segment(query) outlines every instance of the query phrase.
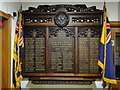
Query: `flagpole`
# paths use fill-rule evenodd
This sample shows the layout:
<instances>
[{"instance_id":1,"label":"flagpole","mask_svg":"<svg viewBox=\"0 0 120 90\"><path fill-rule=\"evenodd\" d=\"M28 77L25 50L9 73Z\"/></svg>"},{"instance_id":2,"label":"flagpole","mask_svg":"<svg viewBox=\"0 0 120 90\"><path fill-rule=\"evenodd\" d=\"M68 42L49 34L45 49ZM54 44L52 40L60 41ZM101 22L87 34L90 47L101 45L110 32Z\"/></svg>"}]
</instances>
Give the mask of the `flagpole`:
<instances>
[{"instance_id":1,"label":"flagpole","mask_svg":"<svg viewBox=\"0 0 120 90\"><path fill-rule=\"evenodd\" d=\"M104 24L103 22L104 26L103 24L104 34L104 72L103 73L105 73L106 59L106 16L105 5L105 1L104 4ZM103 75L104 78L104 74Z\"/></svg>"},{"instance_id":2,"label":"flagpole","mask_svg":"<svg viewBox=\"0 0 120 90\"><path fill-rule=\"evenodd\" d=\"M104 77L106 68L106 37L107 33L106 28L106 18L107 14L106 9L106 5L104 1L104 23L103 27L104 31L104 64L103 75L103 79L104 81ZM108 86L108 84L106 82L106 86ZM108 88L109 88L110 87L108 87Z\"/></svg>"}]
</instances>

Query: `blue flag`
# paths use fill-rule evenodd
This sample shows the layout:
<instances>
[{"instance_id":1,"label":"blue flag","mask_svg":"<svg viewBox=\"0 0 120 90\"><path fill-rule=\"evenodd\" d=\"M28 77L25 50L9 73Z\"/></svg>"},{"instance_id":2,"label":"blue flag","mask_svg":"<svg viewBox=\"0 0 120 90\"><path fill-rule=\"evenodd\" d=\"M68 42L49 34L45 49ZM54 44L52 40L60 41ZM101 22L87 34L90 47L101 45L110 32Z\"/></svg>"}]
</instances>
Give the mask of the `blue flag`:
<instances>
[{"instance_id":1,"label":"blue flag","mask_svg":"<svg viewBox=\"0 0 120 90\"><path fill-rule=\"evenodd\" d=\"M98 61L98 65L102 68L102 73L103 83L104 81L103 86L104 88L110 84L116 84L116 79L114 64L112 51L112 47L111 34L110 25L107 15L107 11L104 3L104 20L102 32L100 43L100 56Z\"/></svg>"}]
</instances>

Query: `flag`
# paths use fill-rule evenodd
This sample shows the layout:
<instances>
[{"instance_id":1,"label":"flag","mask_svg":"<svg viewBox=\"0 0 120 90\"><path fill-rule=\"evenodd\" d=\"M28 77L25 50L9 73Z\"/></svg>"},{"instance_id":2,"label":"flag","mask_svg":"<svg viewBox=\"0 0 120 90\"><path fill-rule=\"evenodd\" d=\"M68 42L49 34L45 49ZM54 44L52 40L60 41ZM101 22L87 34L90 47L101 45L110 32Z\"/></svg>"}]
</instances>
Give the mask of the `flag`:
<instances>
[{"instance_id":1,"label":"flag","mask_svg":"<svg viewBox=\"0 0 120 90\"><path fill-rule=\"evenodd\" d=\"M12 84L12 88L20 88L20 82L23 78L21 72L22 71L21 68L22 61L21 63L23 51L24 46L23 39L23 34L21 22L22 21L22 17L21 10L22 12L22 7L21 7L18 13L18 19L16 23L15 35L14 39L14 43L13 58L13 69L12 73L13 75Z\"/></svg>"},{"instance_id":2,"label":"flag","mask_svg":"<svg viewBox=\"0 0 120 90\"><path fill-rule=\"evenodd\" d=\"M112 46L111 35L110 24L107 16L107 12L106 7L104 2L104 14L103 19L104 17L103 21L104 19L102 33L100 43L100 56L98 61L98 65L102 68L102 74L103 82L103 86L104 88L108 87L108 85L112 84L116 84L116 78L114 64L112 50Z\"/></svg>"}]
</instances>

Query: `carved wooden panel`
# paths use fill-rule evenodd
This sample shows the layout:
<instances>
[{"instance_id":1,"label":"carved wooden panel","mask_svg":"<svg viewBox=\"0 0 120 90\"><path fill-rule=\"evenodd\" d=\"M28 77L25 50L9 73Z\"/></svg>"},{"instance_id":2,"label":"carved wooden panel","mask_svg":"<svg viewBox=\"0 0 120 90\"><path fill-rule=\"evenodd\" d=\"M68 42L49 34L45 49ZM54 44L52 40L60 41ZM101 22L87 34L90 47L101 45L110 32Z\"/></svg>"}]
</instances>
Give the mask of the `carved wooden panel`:
<instances>
[{"instance_id":1,"label":"carved wooden panel","mask_svg":"<svg viewBox=\"0 0 120 90\"><path fill-rule=\"evenodd\" d=\"M53 83L55 79L57 81L62 80L68 77L67 80L69 81L73 80L77 77L76 82L81 77L80 82L77 83L82 83L81 79L82 80L89 79L91 79L86 77L91 77L95 78L100 76L98 64L97 63L99 55L99 48L100 38L102 27L103 10L97 10L95 6L89 7L85 5L40 5L36 8L30 6L28 10L23 11L23 27L25 43L23 66L23 76L32 77L32 81L35 81L32 83L45 83L44 80L39 78L46 77L50 77L50 79L45 78L46 82L49 83L49 80L53 80L52 84ZM39 80L43 80L44 81L37 81ZM38 78L35 80L36 76Z\"/></svg>"},{"instance_id":2,"label":"carved wooden panel","mask_svg":"<svg viewBox=\"0 0 120 90\"><path fill-rule=\"evenodd\" d=\"M26 27L26 29L24 29L24 37L25 41L24 60L25 60L24 63L24 71L27 72L40 72L38 73L42 72L45 72L45 28L43 27L39 27L35 28L31 27L30 29L30 27Z\"/></svg>"},{"instance_id":3,"label":"carved wooden panel","mask_svg":"<svg viewBox=\"0 0 120 90\"><path fill-rule=\"evenodd\" d=\"M100 40L98 39L100 39L100 35L101 31L99 28L90 28L92 27L81 28L79 27L78 31L78 35L79 51L79 73L99 73L99 66L97 64L98 59L99 55L99 44Z\"/></svg>"},{"instance_id":4,"label":"carved wooden panel","mask_svg":"<svg viewBox=\"0 0 120 90\"><path fill-rule=\"evenodd\" d=\"M66 28L59 28L57 29L49 28L49 46L50 56L49 54L50 66L51 72L74 72L74 36L73 38L74 33L73 30Z\"/></svg>"}]
</instances>

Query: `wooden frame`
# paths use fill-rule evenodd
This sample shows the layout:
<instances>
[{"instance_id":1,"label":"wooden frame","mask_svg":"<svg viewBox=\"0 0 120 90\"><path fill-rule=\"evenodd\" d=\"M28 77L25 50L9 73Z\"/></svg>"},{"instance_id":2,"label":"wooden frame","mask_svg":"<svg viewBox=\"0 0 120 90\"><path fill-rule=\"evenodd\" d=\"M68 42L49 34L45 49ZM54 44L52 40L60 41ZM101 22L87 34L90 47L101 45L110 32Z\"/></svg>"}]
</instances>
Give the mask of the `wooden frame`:
<instances>
[{"instance_id":1,"label":"wooden frame","mask_svg":"<svg viewBox=\"0 0 120 90\"><path fill-rule=\"evenodd\" d=\"M112 21L110 22L111 26L112 36L112 41L113 39L115 43L116 40L115 35L117 32L120 32L120 21ZM116 55L116 51L115 53L116 48L116 44L114 44L113 49L113 57L114 55L115 65L116 63L115 57Z\"/></svg>"},{"instance_id":2,"label":"wooden frame","mask_svg":"<svg viewBox=\"0 0 120 90\"><path fill-rule=\"evenodd\" d=\"M119 27L120 27L120 21L110 21L111 26L112 28Z\"/></svg>"},{"instance_id":3,"label":"wooden frame","mask_svg":"<svg viewBox=\"0 0 120 90\"><path fill-rule=\"evenodd\" d=\"M57 26L54 22L54 16L55 16L57 12L22 12L23 16L23 21L22 21L24 36L26 32L25 30L32 30L30 29L34 27L38 28L37 27L41 26L45 27L46 33L46 41L45 45L46 47L46 51L45 49L46 54L45 59L46 57L45 65L46 63L45 69L46 67L45 73L41 72L42 73L30 72L25 72L25 67L24 69L25 64L24 61L26 60L22 59L24 60L22 66L23 66L22 75L25 77L27 77L31 79L31 78L38 77L38 79L40 79L39 77L63 77L61 78L68 77L70 81L72 77L73 78L78 78L76 77L83 78L91 77L95 78L92 80L96 80L94 79L99 78L102 76L98 73L85 73L81 74L79 71L79 59L78 61L79 55L79 49L78 51L79 47L78 38L79 36L78 35L79 27L83 28L84 27L94 27L98 29L96 30L101 30L102 26L102 21L103 23L102 19L103 11L96 11L92 12L67 12L67 13L69 16L70 20L67 26L65 27L73 27L75 36L73 42L75 46L73 46L74 48L74 63L75 67L74 68L74 72L69 72L71 73L67 72L63 73L55 72L50 69L50 58L49 60L51 52L49 49L50 49L49 45L52 45L49 42L49 40L51 40L49 37L50 31L50 27L57 27ZM80 23L72 21L74 17L75 18L80 18L78 17L90 18L91 20L92 16L95 20L96 16L100 21L94 22L90 21L92 22L86 23L88 22ZM45 22L41 22L40 19L42 20L41 17L46 19L49 18L51 19L51 21ZM35 22L32 20L33 21L32 24L30 20L30 23L28 19L32 19L30 18L37 18L35 19L39 22ZM31 28L29 28L30 26ZM89 60L88 62L90 62ZM89 44L90 46L90 43ZM25 56L24 57L25 59ZM52 81L52 78L51 79Z\"/></svg>"},{"instance_id":4,"label":"wooden frame","mask_svg":"<svg viewBox=\"0 0 120 90\"><path fill-rule=\"evenodd\" d=\"M7 19L2 23L4 23L4 27L2 29L2 88L11 88L11 16L1 11L0 10L0 15L1 17Z\"/></svg>"},{"instance_id":5,"label":"wooden frame","mask_svg":"<svg viewBox=\"0 0 120 90\"><path fill-rule=\"evenodd\" d=\"M112 36L112 40L114 40L113 53L115 65L116 65L116 45L115 41L116 43L116 38L115 34L118 33L120 33L120 21L112 21L110 22L111 26ZM112 89L115 90L120 90L120 86L119 88L120 84L120 80L117 80L117 84L112 86Z\"/></svg>"}]
</instances>

